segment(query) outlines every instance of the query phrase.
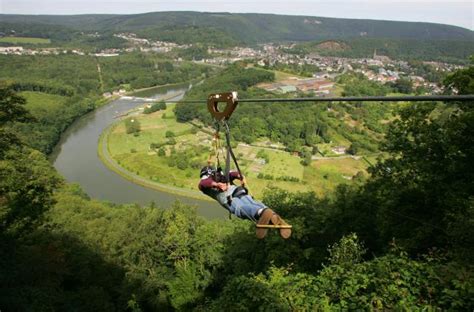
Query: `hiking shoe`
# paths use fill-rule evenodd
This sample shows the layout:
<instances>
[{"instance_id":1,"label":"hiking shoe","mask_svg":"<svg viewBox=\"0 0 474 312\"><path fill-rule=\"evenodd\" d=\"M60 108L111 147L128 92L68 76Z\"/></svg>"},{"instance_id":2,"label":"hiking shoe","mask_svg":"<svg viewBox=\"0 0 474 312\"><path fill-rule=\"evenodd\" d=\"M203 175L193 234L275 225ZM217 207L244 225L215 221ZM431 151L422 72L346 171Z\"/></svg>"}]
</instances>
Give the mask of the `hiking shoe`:
<instances>
[{"instance_id":1,"label":"hiking shoe","mask_svg":"<svg viewBox=\"0 0 474 312\"><path fill-rule=\"evenodd\" d=\"M290 228L281 228L279 229L280 235L283 239L287 239L291 236L292 232L292 229ZM288 226L289 224L284 221L284 220L280 218L280 225Z\"/></svg>"},{"instance_id":2,"label":"hiking shoe","mask_svg":"<svg viewBox=\"0 0 474 312\"><path fill-rule=\"evenodd\" d=\"M268 232L268 228L258 228L258 225L266 225L270 224L271 221L275 214L274 213L271 209L267 208L265 209L264 209L259 218L257 223L256 234L257 238L262 239L266 236Z\"/></svg>"},{"instance_id":3,"label":"hiking shoe","mask_svg":"<svg viewBox=\"0 0 474 312\"><path fill-rule=\"evenodd\" d=\"M289 224L284 221L279 215L274 212L273 211L274 215L271 218L271 224L279 226L279 225L284 226L288 226ZM280 228L279 230L281 238L287 239L291 236L292 230L291 228Z\"/></svg>"}]
</instances>

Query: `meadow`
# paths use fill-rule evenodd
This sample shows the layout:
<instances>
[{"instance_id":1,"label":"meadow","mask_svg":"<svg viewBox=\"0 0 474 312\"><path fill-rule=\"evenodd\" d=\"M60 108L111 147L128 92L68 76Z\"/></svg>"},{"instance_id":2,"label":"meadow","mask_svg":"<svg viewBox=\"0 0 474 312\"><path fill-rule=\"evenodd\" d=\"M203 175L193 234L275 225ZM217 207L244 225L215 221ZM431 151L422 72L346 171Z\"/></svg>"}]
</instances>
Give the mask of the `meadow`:
<instances>
[{"instance_id":1,"label":"meadow","mask_svg":"<svg viewBox=\"0 0 474 312\"><path fill-rule=\"evenodd\" d=\"M20 93L26 100L26 106L31 113L38 119L48 118L50 116L60 112L68 98L64 96L54 94L50 94L41 92L29 91L25 91Z\"/></svg>"},{"instance_id":2,"label":"meadow","mask_svg":"<svg viewBox=\"0 0 474 312\"><path fill-rule=\"evenodd\" d=\"M41 38L27 37L4 37L0 38L0 43L4 43L21 44L47 44L52 43L50 39Z\"/></svg>"},{"instance_id":3,"label":"meadow","mask_svg":"<svg viewBox=\"0 0 474 312\"><path fill-rule=\"evenodd\" d=\"M110 156L123 168L152 182L193 190L197 190L199 174L199 169L206 164L211 153L215 162L213 148L212 134L213 129L204 127L199 122L187 123L176 123L174 112L175 104L168 104L166 110L148 114L138 111L126 118L132 118L140 123L140 132L133 134L127 134L124 120L117 122L113 127L105 139ZM341 183L351 183L367 175L366 169L367 165L362 159L351 157L328 157L321 159L313 160L309 166L302 166L300 157L285 151L266 147L262 143L257 146L238 143L234 150L242 170L246 176L252 193L257 197L261 197L264 191L270 187L276 187L293 192L312 191L321 196L332 190ZM219 160L224 164L223 149Z\"/></svg>"}]
</instances>

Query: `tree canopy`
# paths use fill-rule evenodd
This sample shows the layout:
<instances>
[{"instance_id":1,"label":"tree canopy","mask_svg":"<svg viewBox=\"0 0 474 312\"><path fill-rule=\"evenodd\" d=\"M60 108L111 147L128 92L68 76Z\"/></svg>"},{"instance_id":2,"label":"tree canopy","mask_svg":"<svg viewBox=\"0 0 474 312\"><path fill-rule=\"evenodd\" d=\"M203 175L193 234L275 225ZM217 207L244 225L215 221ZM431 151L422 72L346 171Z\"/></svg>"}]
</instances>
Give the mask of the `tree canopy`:
<instances>
[{"instance_id":1,"label":"tree canopy","mask_svg":"<svg viewBox=\"0 0 474 312\"><path fill-rule=\"evenodd\" d=\"M119 205L91 199L76 185L62 183L44 155L24 145L5 125L13 121L28 122L23 100L10 91L4 91L8 96L1 101L0 164L0 307L7 310L35 310L150 311L163 310L230 311L379 310L439 310L468 311L474 308L473 234L474 206L473 136L474 112L472 104L419 103L401 107L388 129L381 148L389 155L374 165L366 182L351 186L341 185L335 193L319 198L313 193L291 194L283 190L269 188L262 201L287 219L294 226L294 236L284 241L274 231L264 240L256 240L252 223L240 220L207 220L198 216L195 208L179 203L170 207ZM470 92L474 76L471 68L459 71L445 82L458 92ZM272 78L264 73L259 77Z\"/></svg>"}]
</instances>

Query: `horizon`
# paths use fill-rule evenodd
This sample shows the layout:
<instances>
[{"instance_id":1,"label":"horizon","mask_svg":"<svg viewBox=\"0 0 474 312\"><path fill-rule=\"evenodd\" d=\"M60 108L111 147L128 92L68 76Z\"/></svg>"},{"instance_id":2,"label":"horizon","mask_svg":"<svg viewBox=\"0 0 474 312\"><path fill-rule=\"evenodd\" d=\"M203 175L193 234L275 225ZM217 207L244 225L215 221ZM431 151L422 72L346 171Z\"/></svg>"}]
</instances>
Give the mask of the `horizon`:
<instances>
[{"instance_id":1,"label":"horizon","mask_svg":"<svg viewBox=\"0 0 474 312\"><path fill-rule=\"evenodd\" d=\"M294 16L318 18L338 19L355 20L366 20L381 21L394 22L417 23L423 23L444 25L448 26L459 27L470 31L474 31L474 29L470 29L462 26L438 22L420 21L397 20L370 18L341 17L314 15L292 14L269 13L253 12L238 12L216 11L215 12L209 11L190 11L186 10L178 11L155 11L132 13L90 13L68 14L20 14L0 13L0 15L11 15L34 16L75 16L98 15L107 15L114 16L121 15L119 16L138 15L158 13L183 13L188 12L192 13L213 14L257 14L266 15L289 16Z\"/></svg>"},{"instance_id":2,"label":"horizon","mask_svg":"<svg viewBox=\"0 0 474 312\"><path fill-rule=\"evenodd\" d=\"M85 15L130 15L167 12L229 13L234 14L262 14L315 17L345 19L391 21L419 23L429 23L455 26L474 31L474 21L473 17L474 3L462 1L426 1L422 0L414 2L403 1L391 2L389 0L379 1L368 0L364 1L345 0L336 2L312 1L305 0L292 2L291 8L287 3L264 1L256 3L245 1L237 3L230 1L186 1L153 3L147 0L130 3L128 0L102 1L85 0L80 3L67 1L45 0L34 2L30 0L3 0L0 4L0 14L11 15L41 15L62 16ZM390 10L386 9L388 5L392 6Z\"/></svg>"}]
</instances>

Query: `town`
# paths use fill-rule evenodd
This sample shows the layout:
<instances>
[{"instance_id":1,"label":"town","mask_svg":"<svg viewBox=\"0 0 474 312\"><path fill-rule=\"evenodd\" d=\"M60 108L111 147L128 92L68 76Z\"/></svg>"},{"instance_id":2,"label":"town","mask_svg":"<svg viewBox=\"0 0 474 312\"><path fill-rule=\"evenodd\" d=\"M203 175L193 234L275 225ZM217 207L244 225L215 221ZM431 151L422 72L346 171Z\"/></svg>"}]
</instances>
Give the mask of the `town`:
<instances>
[{"instance_id":1,"label":"town","mask_svg":"<svg viewBox=\"0 0 474 312\"><path fill-rule=\"evenodd\" d=\"M363 58L351 58L324 56L314 53L302 55L287 52L296 44L283 44L265 43L255 47L207 48L207 57L191 57L193 62L218 66L225 66L240 61L247 61L263 68L274 69L280 67L304 67L309 66L311 73L304 78L300 77L288 77L277 82L260 84L259 87L278 93L289 93L296 92L311 93L316 96L325 96L333 94L336 78L342 74L351 72L363 74L368 80L377 82L381 84L393 83L402 78L410 81L413 88L422 88L422 94L439 94L443 92L440 82L420 73L407 61L395 60L383 55L378 55L375 49L371 57ZM176 51L192 48L192 44L178 44L173 42L155 41L144 38L139 38L135 33L119 33L112 36L128 41L128 48L110 48L95 52L87 53L78 48L72 49L49 47L38 47L8 46L0 47L0 54L21 55L50 55L67 54L86 55L96 57L112 57L134 52L167 54L177 63L182 62L183 58L177 55ZM460 65L438 62L425 62L421 64L429 66L437 72L445 74L464 67ZM89 37L101 37L98 33L82 34Z\"/></svg>"}]
</instances>

